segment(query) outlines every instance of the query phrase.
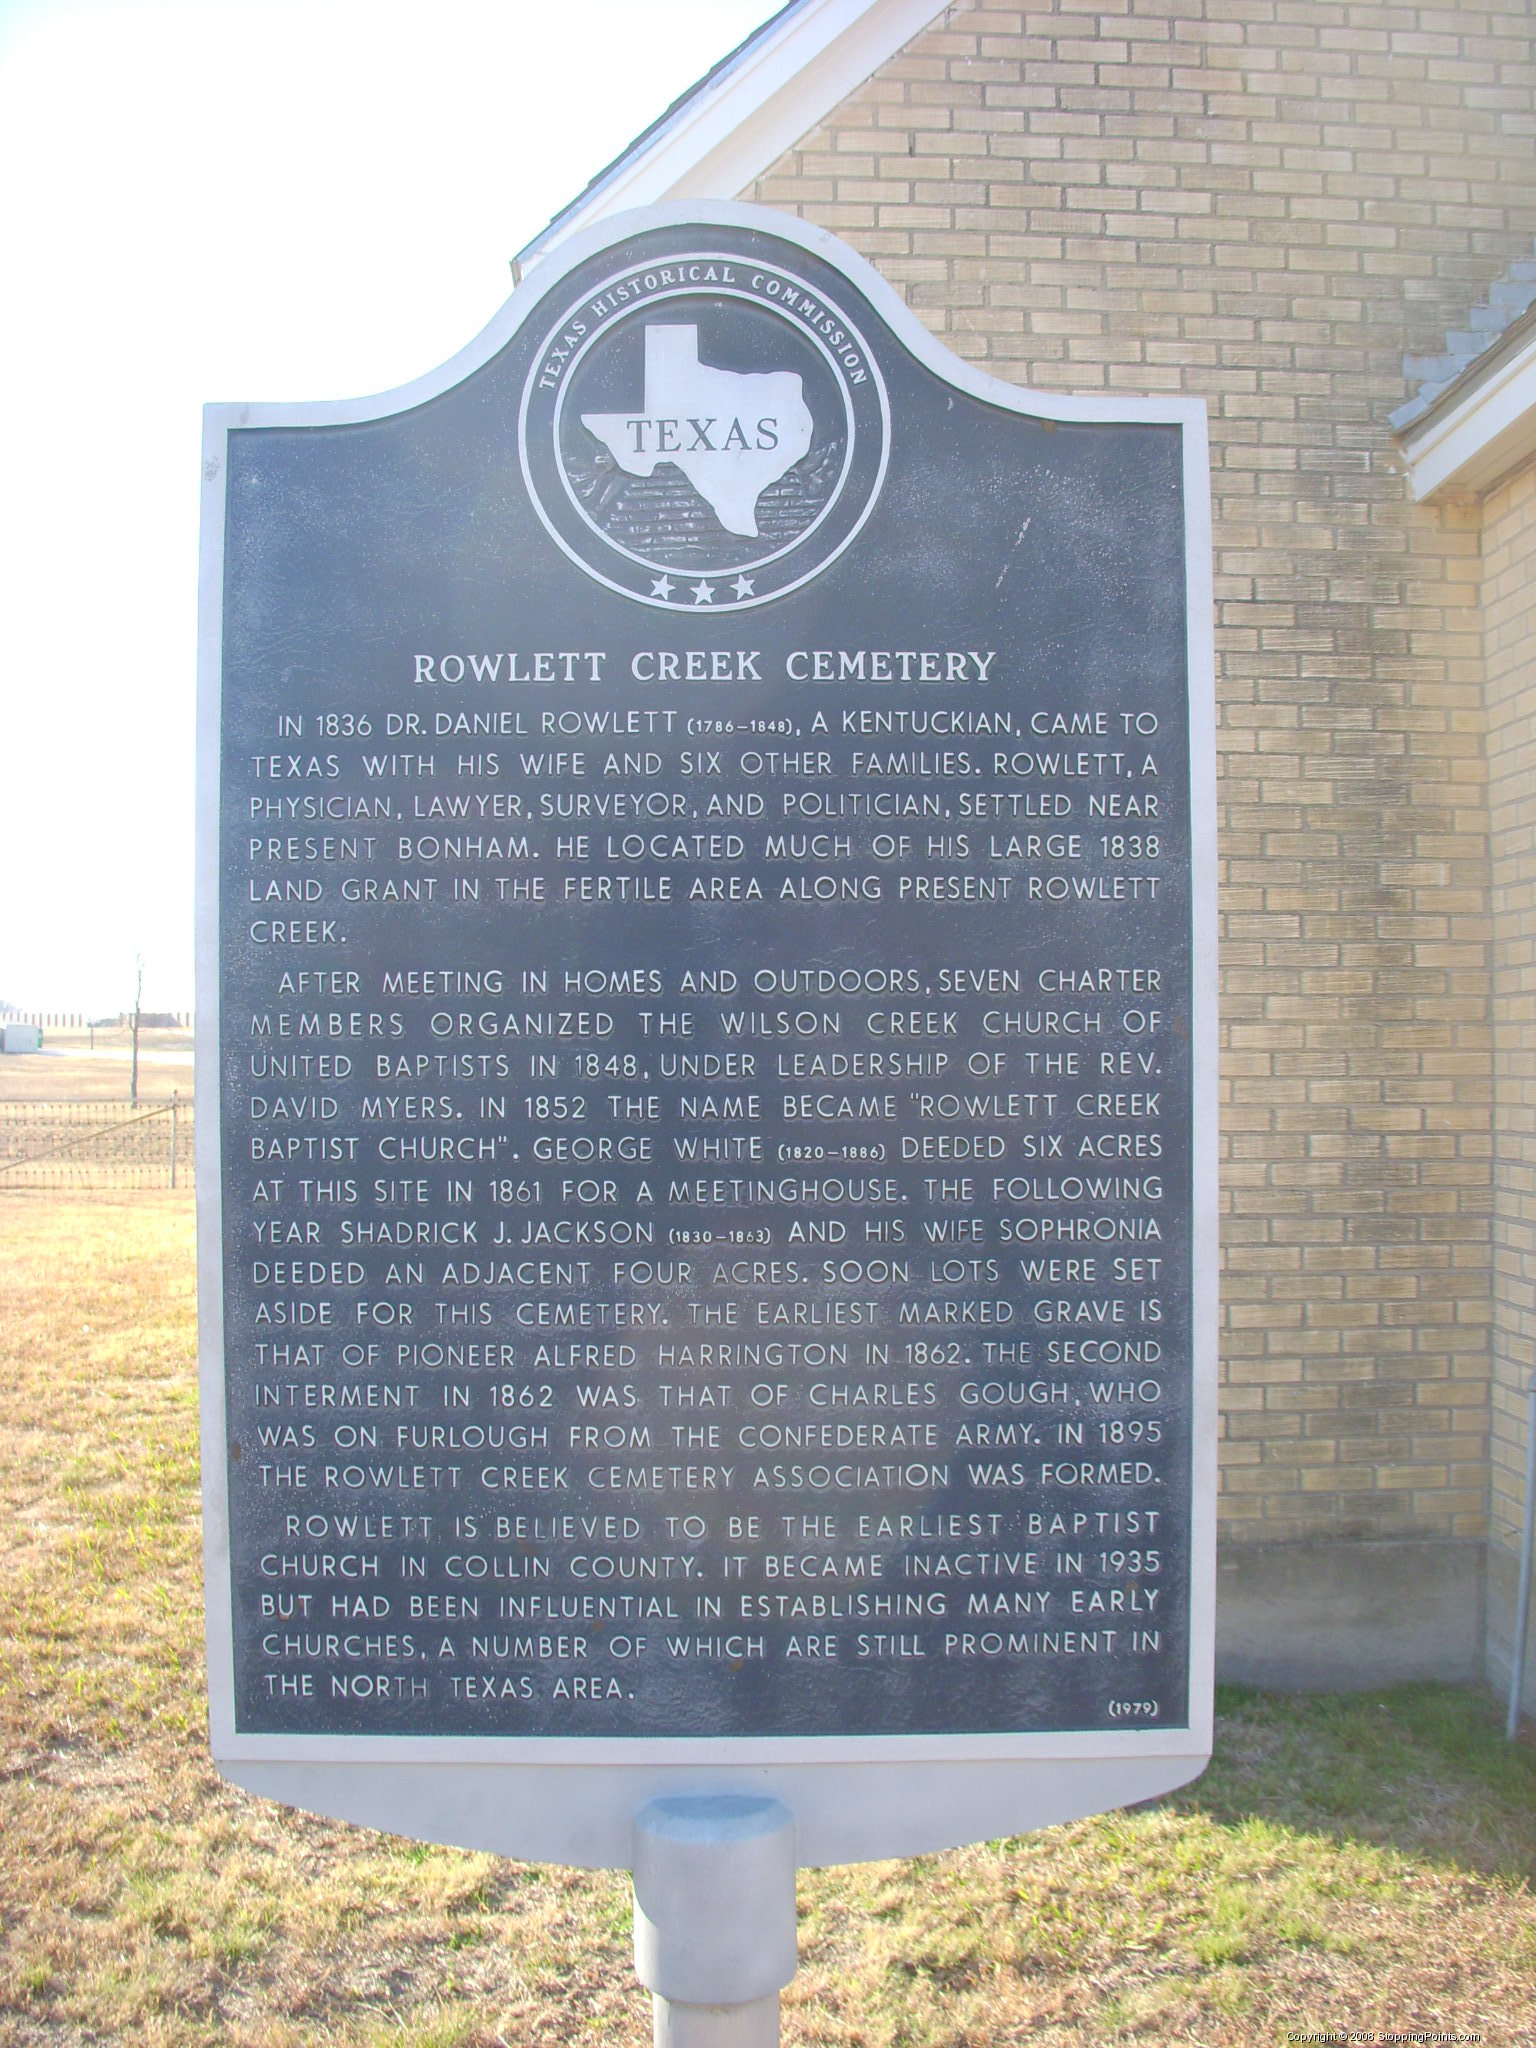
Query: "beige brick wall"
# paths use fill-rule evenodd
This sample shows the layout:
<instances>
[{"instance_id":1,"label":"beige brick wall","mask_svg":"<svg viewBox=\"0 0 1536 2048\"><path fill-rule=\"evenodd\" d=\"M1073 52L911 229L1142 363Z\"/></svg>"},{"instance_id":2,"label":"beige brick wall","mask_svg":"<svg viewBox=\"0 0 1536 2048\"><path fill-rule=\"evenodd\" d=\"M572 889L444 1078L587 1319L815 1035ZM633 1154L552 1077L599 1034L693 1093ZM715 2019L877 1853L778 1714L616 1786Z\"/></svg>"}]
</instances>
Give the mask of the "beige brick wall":
<instances>
[{"instance_id":1,"label":"beige brick wall","mask_svg":"<svg viewBox=\"0 0 1536 2048\"><path fill-rule=\"evenodd\" d=\"M1479 508L1413 505L1386 416L1405 396L1403 354L1432 354L1536 233L1536 23L1527 0L1398 7L1387 0L1067 0L1025 8L960 1L744 195L827 225L866 255L959 355L1046 391L1195 392L1210 404L1215 518L1223 940L1223 1510L1229 1540L1341 1535L1482 1536L1488 1515L1492 1068Z\"/></svg>"},{"instance_id":2,"label":"beige brick wall","mask_svg":"<svg viewBox=\"0 0 1536 2048\"><path fill-rule=\"evenodd\" d=\"M1517 1544L1523 1504L1526 1392L1536 1368L1536 463L1529 464L1491 493L1484 507L1483 558L1493 933L1494 1125L1492 1538L1510 1549Z\"/></svg>"}]
</instances>

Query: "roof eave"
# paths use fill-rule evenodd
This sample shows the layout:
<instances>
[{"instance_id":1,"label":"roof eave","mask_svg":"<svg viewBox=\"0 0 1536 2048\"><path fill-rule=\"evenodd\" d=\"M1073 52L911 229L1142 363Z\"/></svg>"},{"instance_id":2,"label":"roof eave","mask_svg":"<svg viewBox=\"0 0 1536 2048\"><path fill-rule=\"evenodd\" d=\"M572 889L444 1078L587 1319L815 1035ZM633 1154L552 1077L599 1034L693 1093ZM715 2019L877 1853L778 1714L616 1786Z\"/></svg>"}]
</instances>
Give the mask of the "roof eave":
<instances>
[{"instance_id":1,"label":"roof eave","mask_svg":"<svg viewBox=\"0 0 1536 2048\"><path fill-rule=\"evenodd\" d=\"M678 197L731 198L750 184L896 52L946 10L950 0L792 0L641 135L519 252L514 264L520 276L574 233L616 213Z\"/></svg>"},{"instance_id":2,"label":"roof eave","mask_svg":"<svg viewBox=\"0 0 1536 2048\"><path fill-rule=\"evenodd\" d=\"M1536 453L1536 310L1535 306L1510 325L1496 343L1441 392L1427 410L1400 431L1399 436L1416 499L1422 500L1441 494L1484 493L1511 470Z\"/></svg>"}]
</instances>

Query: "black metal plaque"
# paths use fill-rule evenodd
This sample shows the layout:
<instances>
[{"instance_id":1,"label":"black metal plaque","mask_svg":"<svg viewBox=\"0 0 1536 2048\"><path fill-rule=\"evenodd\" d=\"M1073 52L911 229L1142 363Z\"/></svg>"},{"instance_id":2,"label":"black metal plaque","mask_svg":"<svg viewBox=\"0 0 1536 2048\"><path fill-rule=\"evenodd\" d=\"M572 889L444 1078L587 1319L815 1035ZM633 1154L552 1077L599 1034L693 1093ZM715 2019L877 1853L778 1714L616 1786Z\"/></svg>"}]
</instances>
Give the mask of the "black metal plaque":
<instances>
[{"instance_id":1,"label":"black metal plaque","mask_svg":"<svg viewBox=\"0 0 1536 2048\"><path fill-rule=\"evenodd\" d=\"M379 417L231 429L224 495L218 919L223 1341L234 1728L239 1735L797 1736L1180 1728L1190 1722L1192 1385L1192 821L1184 447L1176 420L1037 417L925 361L841 267L799 242L723 222L651 227L567 270L490 358L433 397Z\"/></svg>"}]
</instances>

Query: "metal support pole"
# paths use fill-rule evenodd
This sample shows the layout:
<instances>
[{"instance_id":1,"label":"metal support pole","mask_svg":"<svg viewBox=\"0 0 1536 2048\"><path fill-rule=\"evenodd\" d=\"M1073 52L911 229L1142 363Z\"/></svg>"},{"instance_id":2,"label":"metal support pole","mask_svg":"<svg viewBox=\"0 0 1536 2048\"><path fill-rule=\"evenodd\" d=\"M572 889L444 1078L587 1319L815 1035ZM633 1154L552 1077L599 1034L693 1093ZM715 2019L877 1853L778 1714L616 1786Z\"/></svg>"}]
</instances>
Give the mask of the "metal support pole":
<instances>
[{"instance_id":1,"label":"metal support pole","mask_svg":"<svg viewBox=\"0 0 1536 2048\"><path fill-rule=\"evenodd\" d=\"M779 2048L779 1994L797 1968L795 1905L795 1834L793 1816L779 1801L759 1796L669 1797L649 1802L636 1817L633 1867L635 1967L641 1983L653 1993L655 2048Z\"/></svg>"},{"instance_id":2,"label":"metal support pole","mask_svg":"<svg viewBox=\"0 0 1536 2048\"><path fill-rule=\"evenodd\" d=\"M1536 1378L1533 1379L1529 1393L1527 1420L1527 1454L1524 1511L1512 1674L1506 1729L1507 1740L1513 1741L1517 1734L1524 1668L1532 1567L1533 1534L1536 1530Z\"/></svg>"}]
</instances>

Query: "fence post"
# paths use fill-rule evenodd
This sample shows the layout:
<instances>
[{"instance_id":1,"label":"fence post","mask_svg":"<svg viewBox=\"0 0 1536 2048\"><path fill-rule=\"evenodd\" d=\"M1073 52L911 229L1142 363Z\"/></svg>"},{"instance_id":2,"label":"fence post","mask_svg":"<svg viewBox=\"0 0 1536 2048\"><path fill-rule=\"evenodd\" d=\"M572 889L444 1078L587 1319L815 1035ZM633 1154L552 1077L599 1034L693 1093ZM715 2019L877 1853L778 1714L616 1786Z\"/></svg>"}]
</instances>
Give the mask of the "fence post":
<instances>
[{"instance_id":1,"label":"fence post","mask_svg":"<svg viewBox=\"0 0 1536 2048\"><path fill-rule=\"evenodd\" d=\"M176 1156L177 1148L178 1090L173 1090L171 1110L171 1146L170 1169L170 1188L175 1191L177 1183L176 1176L177 1167Z\"/></svg>"}]
</instances>

